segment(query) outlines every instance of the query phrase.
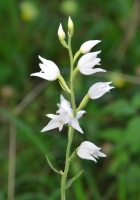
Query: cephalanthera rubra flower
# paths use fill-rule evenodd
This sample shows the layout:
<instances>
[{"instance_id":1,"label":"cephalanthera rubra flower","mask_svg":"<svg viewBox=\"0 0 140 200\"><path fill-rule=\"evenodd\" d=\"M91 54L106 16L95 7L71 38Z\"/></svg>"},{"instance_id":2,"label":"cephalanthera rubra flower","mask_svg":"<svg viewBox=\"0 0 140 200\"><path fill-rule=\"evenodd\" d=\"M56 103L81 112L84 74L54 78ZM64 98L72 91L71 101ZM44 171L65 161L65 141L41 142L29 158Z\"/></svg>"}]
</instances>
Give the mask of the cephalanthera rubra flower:
<instances>
[{"instance_id":1,"label":"cephalanthera rubra flower","mask_svg":"<svg viewBox=\"0 0 140 200\"><path fill-rule=\"evenodd\" d=\"M59 69L55 63L49 60L47 60L43 58L40 56L39 55L39 59L43 62L39 64L39 65L41 69L41 71L36 73L31 74L31 76L37 76L44 79L51 81L56 80L60 74L60 73Z\"/></svg>"},{"instance_id":2,"label":"cephalanthera rubra flower","mask_svg":"<svg viewBox=\"0 0 140 200\"><path fill-rule=\"evenodd\" d=\"M113 82L99 82L97 83L96 83L92 86L90 88L88 92L89 98L94 99L98 99L99 98L107 92L108 92L115 87L108 85L112 83Z\"/></svg>"},{"instance_id":3,"label":"cephalanthera rubra flower","mask_svg":"<svg viewBox=\"0 0 140 200\"><path fill-rule=\"evenodd\" d=\"M88 53L94 46L100 42L102 41L99 40L90 40L82 44L80 48L80 52L83 54Z\"/></svg>"},{"instance_id":4,"label":"cephalanthera rubra flower","mask_svg":"<svg viewBox=\"0 0 140 200\"><path fill-rule=\"evenodd\" d=\"M98 147L94 144L88 141L83 141L85 142L82 142L77 151L77 155L81 158L83 159L92 160L96 162L97 162L95 158L102 157L106 157L106 155L104 153L100 152L100 149L102 149Z\"/></svg>"}]
</instances>

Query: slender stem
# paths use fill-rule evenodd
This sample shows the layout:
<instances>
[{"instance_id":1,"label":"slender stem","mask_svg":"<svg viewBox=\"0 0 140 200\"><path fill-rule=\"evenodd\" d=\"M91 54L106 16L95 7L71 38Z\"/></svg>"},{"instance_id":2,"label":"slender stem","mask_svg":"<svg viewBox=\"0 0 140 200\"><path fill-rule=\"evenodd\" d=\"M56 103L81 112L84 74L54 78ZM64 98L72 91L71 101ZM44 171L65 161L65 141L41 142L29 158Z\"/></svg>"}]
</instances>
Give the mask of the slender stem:
<instances>
[{"instance_id":1,"label":"slender stem","mask_svg":"<svg viewBox=\"0 0 140 200\"><path fill-rule=\"evenodd\" d=\"M70 84L71 96L71 100L73 111L73 116L76 117L76 110L75 99L73 87L73 76L72 78L73 71L73 67L74 63L72 51L71 46L71 37L69 37L68 43L69 49L70 63Z\"/></svg>"},{"instance_id":2,"label":"slender stem","mask_svg":"<svg viewBox=\"0 0 140 200\"><path fill-rule=\"evenodd\" d=\"M79 52L78 50L74 57L74 63L78 57L81 53L80 49Z\"/></svg>"},{"instance_id":3,"label":"slender stem","mask_svg":"<svg viewBox=\"0 0 140 200\"><path fill-rule=\"evenodd\" d=\"M61 200L65 200L66 199L65 195L65 191L66 185L67 176L69 169L70 162L68 160L70 156L70 153L71 145L73 137L74 129L71 127L70 126L68 133L69 137L68 138L68 143L66 153L66 162L64 172L62 176L61 185Z\"/></svg>"},{"instance_id":4,"label":"slender stem","mask_svg":"<svg viewBox=\"0 0 140 200\"><path fill-rule=\"evenodd\" d=\"M61 200L65 200L66 198L65 193L66 187L67 175L69 170L70 162L68 159L69 159L70 155L70 151L73 138L74 130L72 127L69 127L68 136L68 141L66 153L66 157L64 173L63 173L61 181ZM73 69L73 64L74 64L72 51L71 46L71 38L69 35L68 44L69 48L68 48L70 59L70 85L71 95L70 93L71 97L71 101L73 112L73 117L76 117L76 110L75 99L73 87L73 81L72 77Z\"/></svg>"}]
</instances>

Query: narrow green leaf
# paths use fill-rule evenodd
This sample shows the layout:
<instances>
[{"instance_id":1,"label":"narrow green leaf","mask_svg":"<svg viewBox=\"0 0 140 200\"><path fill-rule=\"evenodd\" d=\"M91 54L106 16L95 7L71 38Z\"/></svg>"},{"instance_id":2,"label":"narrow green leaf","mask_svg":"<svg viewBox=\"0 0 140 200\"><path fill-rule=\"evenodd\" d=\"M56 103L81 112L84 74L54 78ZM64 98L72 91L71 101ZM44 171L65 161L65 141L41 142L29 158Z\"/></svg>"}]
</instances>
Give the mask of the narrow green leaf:
<instances>
[{"instance_id":1,"label":"narrow green leaf","mask_svg":"<svg viewBox=\"0 0 140 200\"><path fill-rule=\"evenodd\" d=\"M59 171L53 167L49 159L48 158L47 154L46 153L46 158L50 167L51 167L56 173L61 174L60 171Z\"/></svg>"},{"instance_id":2,"label":"narrow green leaf","mask_svg":"<svg viewBox=\"0 0 140 200\"><path fill-rule=\"evenodd\" d=\"M68 189L75 180L82 174L84 170L83 170L80 172L75 176L67 182L66 189Z\"/></svg>"}]
</instances>

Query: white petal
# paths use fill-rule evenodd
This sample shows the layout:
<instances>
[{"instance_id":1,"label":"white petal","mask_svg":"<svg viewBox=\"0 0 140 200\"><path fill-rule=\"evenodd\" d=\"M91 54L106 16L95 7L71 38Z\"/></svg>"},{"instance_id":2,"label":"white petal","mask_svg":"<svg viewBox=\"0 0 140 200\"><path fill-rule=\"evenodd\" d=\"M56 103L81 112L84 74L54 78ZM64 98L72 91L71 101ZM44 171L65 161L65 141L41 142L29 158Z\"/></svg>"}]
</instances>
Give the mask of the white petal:
<instances>
[{"instance_id":1,"label":"white petal","mask_svg":"<svg viewBox=\"0 0 140 200\"><path fill-rule=\"evenodd\" d=\"M98 63L102 60L99 58L94 58L92 61L88 62L80 68L83 69L91 69L96 65L100 65L100 63Z\"/></svg>"},{"instance_id":2,"label":"white petal","mask_svg":"<svg viewBox=\"0 0 140 200\"><path fill-rule=\"evenodd\" d=\"M92 156L86 153L82 150L78 150L77 153L78 156L83 159L92 160L96 162L97 162L95 158Z\"/></svg>"},{"instance_id":3,"label":"white petal","mask_svg":"<svg viewBox=\"0 0 140 200\"><path fill-rule=\"evenodd\" d=\"M77 119L75 118L71 118L70 120L70 124L73 128L82 133L83 133L83 132L80 126L79 127L79 123Z\"/></svg>"},{"instance_id":4,"label":"white petal","mask_svg":"<svg viewBox=\"0 0 140 200\"><path fill-rule=\"evenodd\" d=\"M96 146L96 145L91 142L87 141L85 141L81 143L80 148L91 149L92 149L93 153L95 150L100 150L100 148Z\"/></svg>"},{"instance_id":5,"label":"white petal","mask_svg":"<svg viewBox=\"0 0 140 200\"><path fill-rule=\"evenodd\" d=\"M107 156L103 153L99 151L95 154L100 157L105 157Z\"/></svg>"},{"instance_id":6,"label":"white petal","mask_svg":"<svg viewBox=\"0 0 140 200\"><path fill-rule=\"evenodd\" d=\"M60 109L56 112L59 113L66 113L71 116L73 116L73 112L69 101L66 100L63 96L64 95L61 95L60 100L60 104L57 104Z\"/></svg>"},{"instance_id":7,"label":"white petal","mask_svg":"<svg viewBox=\"0 0 140 200\"><path fill-rule=\"evenodd\" d=\"M59 121L63 123L63 124L67 124L69 121L69 116L66 114L60 114L59 117Z\"/></svg>"},{"instance_id":8,"label":"white petal","mask_svg":"<svg viewBox=\"0 0 140 200\"><path fill-rule=\"evenodd\" d=\"M82 111L78 111L76 117L77 119L81 118L84 113L86 113L86 111L84 110L80 110Z\"/></svg>"},{"instance_id":9,"label":"white petal","mask_svg":"<svg viewBox=\"0 0 140 200\"><path fill-rule=\"evenodd\" d=\"M81 53L86 54L84 53L88 53L91 49L93 47L100 42L102 41L98 40L91 40L89 41L88 41L82 44L80 48Z\"/></svg>"},{"instance_id":10,"label":"white petal","mask_svg":"<svg viewBox=\"0 0 140 200\"><path fill-rule=\"evenodd\" d=\"M65 99L61 93L60 99L60 103L61 105L64 101L65 103L67 106L67 107L71 107L71 106L70 102Z\"/></svg>"},{"instance_id":11,"label":"white petal","mask_svg":"<svg viewBox=\"0 0 140 200\"><path fill-rule=\"evenodd\" d=\"M68 113L65 109L60 107L60 109L56 111L56 113L63 114L68 114Z\"/></svg>"},{"instance_id":12,"label":"white petal","mask_svg":"<svg viewBox=\"0 0 140 200\"><path fill-rule=\"evenodd\" d=\"M47 114L46 116L52 119L57 118L58 118L58 115L51 114Z\"/></svg>"},{"instance_id":13,"label":"white petal","mask_svg":"<svg viewBox=\"0 0 140 200\"><path fill-rule=\"evenodd\" d=\"M95 57L96 59L97 55L102 51L100 51L96 52L88 53L82 56L78 62L78 66L81 67L86 64L86 63L92 61Z\"/></svg>"},{"instance_id":14,"label":"white petal","mask_svg":"<svg viewBox=\"0 0 140 200\"><path fill-rule=\"evenodd\" d=\"M54 71L52 68L48 67L47 66L43 64L39 64L39 65L41 69L41 73L45 72L44 73L44 75L45 73L48 78L50 76L55 77L56 80L59 74L59 72L58 71Z\"/></svg>"},{"instance_id":15,"label":"white petal","mask_svg":"<svg viewBox=\"0 0 140 200\"><path fill-rule=\"evenodd\" d=\"M57 77L53 75L47 74L40 72L36 72L38 73L34 73L29 76L36 76L47 80L52 81L57 79Z\"/></svg>"},{"instance_id":16,"label":"white petal","mask_svg":"<svg viewBox=\"0 0 140 200\"><path fill-rule=\"evenodd\" d=\"M106 70L100 68L97 68L93 69L81 69L79 70L82 74L87 75L93 74L99 72L106 72Z\"/></svg>"},{"instance_id":17,"label":"white petal","mask_svg":"<svg viewBox=\"0 0 140 200\"><path fill-rule=\"evenodd\" d=\"M39 55L39 59L43 62L43 64L50 68L55 72L60 72L56 64L53 62L49 60L47 60L43 58L40 56Z\"/></svg>"},{"instance_id":18,"label":"white petal","mask_svg":"<svg viewBox=\"0 0 140 200\"><path fill-rule=\"evenodd\" d=\"M58 121L52 120L48 123L48 125L44 127L41 131L42 132L48 131L49 130L54 129L59 127L59 125Z\"/></svg>"}]
</instances>

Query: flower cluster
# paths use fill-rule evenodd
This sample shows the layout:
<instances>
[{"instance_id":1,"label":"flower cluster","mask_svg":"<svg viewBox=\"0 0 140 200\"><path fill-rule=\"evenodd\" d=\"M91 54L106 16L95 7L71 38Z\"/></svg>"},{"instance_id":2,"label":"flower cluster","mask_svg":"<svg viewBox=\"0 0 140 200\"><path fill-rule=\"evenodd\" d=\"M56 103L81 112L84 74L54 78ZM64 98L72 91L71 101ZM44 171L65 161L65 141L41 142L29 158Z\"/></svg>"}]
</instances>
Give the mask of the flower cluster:
<instances>
[{"instance_id":1,"label":"flower cluster","mask_svg":"<svg viewBox=\"0 0 140 200\"><path fill-rule=\"evenodd\" d=\"M52 129L59 128L60 132L65 124L69 125L68 126L73 128L83 134L83 130L80 126L78 121L86 111L82 110L86 105L89 99L98 99L106 93L110 91L114 86L110 86L111 82L99 82L92 85L76 110L76 117L75 117L73 108L70 103L70 102L65 99L61 94L60 99L60 104L57 104L58 108L59 108L56 112L56 114L47 114L47 117L51 118L51 121L43 128L41 132L44 132ZM101 42L100 40L89 40L81 45L80 49L76 52L73 64L80 54L84 54L77 63L77 65L71 75L73 81L78 72L84 75L89 75L94 74L98 72L105 72L107 71L101 68L96 68L96 66L99 66L101 60L98 56L101 51L91 52L90 51L94 46ZM39 64L41 71L36 73L31 74L31 76L37 76L44 79L51 81L58 79L60 84L63 89L71 95L71 86L69 90L69 88L61 75L60 71L57 65L53 62L45 59L40 56L39 55L39 59L43 62ZM96 162L96 158L101 157L105 157L106 155L100 152L98 147L92 143L87 141L83 141L77 150L77 155L82 158L92 160ZM66 35L63 28L61 23L58 30L58 36L60 41L63 46L69 50L69 47L65 40ZM74 31L74 26L72 21L69 16L68 25L68 35L71 39Z\"/></svg>"}]
</instances>

